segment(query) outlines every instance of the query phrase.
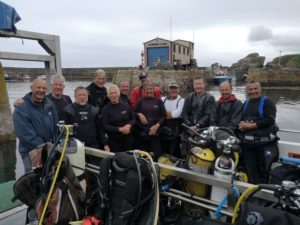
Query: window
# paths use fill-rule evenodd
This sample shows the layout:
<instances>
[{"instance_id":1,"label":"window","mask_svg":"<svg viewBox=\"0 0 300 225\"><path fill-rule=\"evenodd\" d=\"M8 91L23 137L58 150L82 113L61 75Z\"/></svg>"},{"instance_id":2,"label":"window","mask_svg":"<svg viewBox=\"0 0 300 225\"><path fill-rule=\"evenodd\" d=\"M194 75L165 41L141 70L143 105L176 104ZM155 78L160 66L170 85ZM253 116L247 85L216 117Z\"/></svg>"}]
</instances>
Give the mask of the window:
<instances>
[{"instance_id":1,"label":"window","mask_svg":"<svg viewBox=\"0 0 300 225\"><path fill-rule=\"evenodd\" d=\"M189 48L187 48L187 55L189 55Z\"/></svg>"},{"instance_id":2,"label":"window","mask_svg":"<svg viewBox=\"0 0 300 225\"><path fill-rule=\"evenodd\" d=\"M185 55L185 48L183 48L183 55Z\"/></svg>"},{"instance_id":3,"label":"window","mask_svg":"<svg viewBox=\"0 0 300 225\"><path fill-rule=\"evenodd\" d=\"M180 55L181 51L181 46L178 46L178 52Z\"/></svg>"},{"instance_id":4,"label":"window","mask_svg":"<svg viewBox=\"0 0 300 225\"><path fill-rule=\"evenodd\" d=\"M174 43L173 48L173 52L176 52L176 45Z\"/></svg>"}]
</instances>

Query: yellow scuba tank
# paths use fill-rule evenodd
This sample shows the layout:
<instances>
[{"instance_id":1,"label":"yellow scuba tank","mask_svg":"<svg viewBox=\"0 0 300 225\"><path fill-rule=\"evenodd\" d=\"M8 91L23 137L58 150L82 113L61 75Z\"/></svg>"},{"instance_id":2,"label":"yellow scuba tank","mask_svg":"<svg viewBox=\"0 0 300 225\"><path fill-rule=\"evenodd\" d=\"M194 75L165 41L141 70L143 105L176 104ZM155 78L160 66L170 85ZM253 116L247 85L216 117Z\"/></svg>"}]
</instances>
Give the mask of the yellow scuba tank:
<instances>
[{"instance_id":1,"label":"yellow scuba tank","mask_svg":"<svg viewBox=\"0 0 300 225\"><path fill-rule=\"evenodd\" d=\"M189 169L196 172L207 174L209 174L214 165L215 157L213 151L209 148L193 147L187 156L186 162ZM186 191L191 194L200 197L206 197L207 195L207 185L192 181L186 180Z\"/></svg>"},{"instance_id":2,"label":"yellow scuba tank","mask_svg":"<svg viewBox=\"0 0 300 225\"><path fill-rule=\"evenodd\" d=\"M179 159L173 156L168 154L164 154L158 158L158 163L161 164L172 166L177 166L180 161ZM160 181L164 181L166 178L168 176L172 174L171 170L163 168L160 168Z\"/></svg>"}]
</instances>

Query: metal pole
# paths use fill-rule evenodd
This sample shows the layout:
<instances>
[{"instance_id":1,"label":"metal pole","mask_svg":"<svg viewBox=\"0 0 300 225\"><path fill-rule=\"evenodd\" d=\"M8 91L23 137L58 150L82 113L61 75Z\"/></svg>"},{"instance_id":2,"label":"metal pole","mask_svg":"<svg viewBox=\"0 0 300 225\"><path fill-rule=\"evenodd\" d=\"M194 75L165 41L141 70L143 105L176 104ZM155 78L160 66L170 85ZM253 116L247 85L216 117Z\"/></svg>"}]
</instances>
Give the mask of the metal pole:
<instances>
[{"instance_id":1,"label":"metal pole","mask_svg":"<svg viewBox=\"0 0 300 225\"><path fill-rule=\"evenodd\" d=\"M180 195L175 194L168 192L162 192L159 194L166 196L175 198L194 205L198 206L214 211L216 210L216 208L215 206L211 206L203 203L198 202L182 196ZM221 214L232 217L233 216L233 212L232 212L225 210L222 209L220 212L221 212Z\"/></svg>"}]
</instances>

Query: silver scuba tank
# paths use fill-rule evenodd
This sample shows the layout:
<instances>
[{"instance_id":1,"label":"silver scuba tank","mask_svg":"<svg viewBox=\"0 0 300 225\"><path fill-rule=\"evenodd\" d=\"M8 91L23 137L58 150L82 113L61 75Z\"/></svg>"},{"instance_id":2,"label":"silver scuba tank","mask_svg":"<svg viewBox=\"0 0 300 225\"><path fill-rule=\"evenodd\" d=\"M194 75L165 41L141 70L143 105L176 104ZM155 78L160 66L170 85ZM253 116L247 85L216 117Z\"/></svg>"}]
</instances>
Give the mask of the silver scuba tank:
<instances>
[{"instance_id":1,"label":"silver scuba tank","mask_svg":"<svg viewBox=\"0 0 300 225\"><path fill-rule=\"evenodd\" d=\"M226 180L227 181L231 181L235 167L234 162L230 155L231 151L230 151L229 147L226 146L223 151L223 154L219 156L215 162L213 175L218 179ZM212 186L211 195L211 200L215 201L215 202L219 203L227 196L228 192L226 188L216 186ZM215 212L210 211L210 216L213 218L217 219L217 218L214 213ZM226 218L226 216L222 216L220 219L225 222ZM226 204L224 206L228 204L226 202Z\"/></svg>"}]
</instances>

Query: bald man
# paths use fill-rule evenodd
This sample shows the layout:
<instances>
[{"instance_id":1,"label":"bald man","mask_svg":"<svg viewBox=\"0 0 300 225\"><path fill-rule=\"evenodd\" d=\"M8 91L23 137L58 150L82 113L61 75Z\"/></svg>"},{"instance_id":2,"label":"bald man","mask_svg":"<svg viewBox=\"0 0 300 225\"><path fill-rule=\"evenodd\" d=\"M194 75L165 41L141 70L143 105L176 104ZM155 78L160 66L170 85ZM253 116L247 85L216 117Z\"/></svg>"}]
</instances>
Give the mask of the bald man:
<instances>
[{"instance_id":1,"label":"bald man","mask_svg":"<svg viewBox=\"0 0 300 225\"><path fill-rule=\"evenodd\" d=\"M232 86L230 82L226 81L224 81L219 85L219 89L221 96L219 100L215 103L213 108L210 114L210 126L217 126L226 127L234 131L238 128L239 123L240 123L243 111L243 104L240 100L239 101L233 93L232 95Z\"/></svg>"},{"instance_id":2,"label":"bald man","mask_svg":"<svg viewBox=\"0 0 300 225\"><path fill-rule=\"evenodd\" d=\"M54 104L46 98L47 86L46 82L42 79L35 79L31 85L31 92L27 93L23 98L24 102L16 106L13 115L13 121L16 134L19 139L19 151L23 161L25 172L31 171L31 163L29 157L29 151L36 149L40 145L48 141L52 142L55 137L56 130L56 125L58 121L58 114Z\"/></svg>"}]
</instances>

